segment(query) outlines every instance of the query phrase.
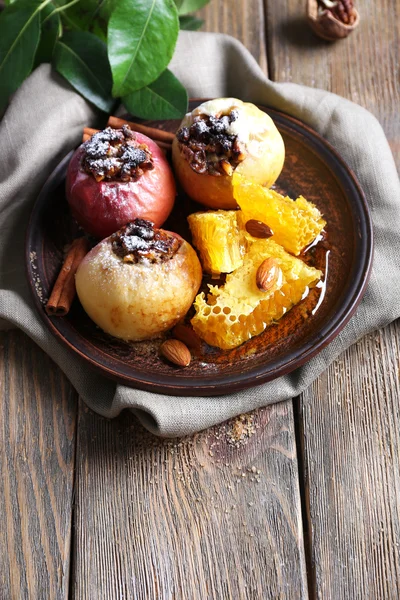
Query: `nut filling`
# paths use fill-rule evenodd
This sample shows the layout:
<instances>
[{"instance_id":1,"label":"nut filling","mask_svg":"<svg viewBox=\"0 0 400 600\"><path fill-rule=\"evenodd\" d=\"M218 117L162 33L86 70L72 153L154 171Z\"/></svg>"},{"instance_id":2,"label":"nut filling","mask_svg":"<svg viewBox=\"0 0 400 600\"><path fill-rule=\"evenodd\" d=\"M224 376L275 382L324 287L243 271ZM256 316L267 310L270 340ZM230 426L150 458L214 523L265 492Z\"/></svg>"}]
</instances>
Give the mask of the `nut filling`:
<instances>
[{"instance_id":1,"label":"nut filling","mask_svg":"<svg viewBox=\"0 0 400 600\"><path fill-rule=\"evenodd\" d=\"M165 231L155 228L153 222L142 219L137 219L129 223L111 236L112 246L112 251L126 263L145 263L143 262L158 263L165 262L173 257L182 245L182 241Z\"/></svg>"},{"instance_id":2,"label":"nut filling","mask_svg":"<svg viewBox=\"0 0 400 600\"><path fill-rule=\"evenodd\" d=\"M151 152L146 144L139 144L136 140L136 134L125 124L121 129L113 129L108 127L104 130L93 135L83 146L84 150L81 164L84 170L95 178L99 182L103 180L124 182L135 181L146 171L154 168Z\"/></svg>"},{"instance_id":3,"label":"nut filling","mask_svg":"<svg viewBox=\"0 0 400 600\"><path fill-rule=\"evenodd\" d=\"M353 0L318 0L319 14L327 10L331 12L332 15L343 23L347 25L353 25L356 19L356 12L354 8Z\"/></svg>"},{"instance_id":4,"label":"nut filling","mask_svg":"<svg viewBox=\"0 0 400 600\"><path fill-rule=\"evenodd\" d=\"M231 176L238 164L243 161L246 155L244 145L239 144L238 135L230 135L228 131L231 123L237 120L239 115L237 110L231 110L229 114L213 116L203 115L195 116L193 124L189 127L183 127L177 131L176 135L180 149L191 168L200 175L206 173L216 176L226 175Z\"/></svg>"}]
</instances>

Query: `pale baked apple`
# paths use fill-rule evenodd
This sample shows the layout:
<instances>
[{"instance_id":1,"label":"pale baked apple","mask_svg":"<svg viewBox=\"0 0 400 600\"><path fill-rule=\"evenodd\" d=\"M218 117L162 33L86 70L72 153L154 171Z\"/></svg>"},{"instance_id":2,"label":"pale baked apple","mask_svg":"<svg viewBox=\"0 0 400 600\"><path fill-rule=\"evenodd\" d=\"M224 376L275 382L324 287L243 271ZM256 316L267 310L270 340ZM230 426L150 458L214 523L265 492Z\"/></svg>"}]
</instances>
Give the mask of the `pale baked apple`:
<instances>
[{"instance_id":1,"label":"pale baked apple","mask_svg":"<svg viewBox=\"0 0 400 600\"><path fill-rule=\"evenodd\" d=\"M191 305L201 284L202 270L196 253L189 243L176 234L155 228L151 222L140 219L136 219L111 236L103 240L88 253L80 265L76 274L76 288L80 302L91 319L106 333L121 339L135 341L150 339L171 328L184 317Z\"/></svg>"},{"instance_id":2,"label":"pale baked apple","mask_svg":"<svg viewBox=\"0 0 400 600\"><path fill-rule=\"evenodd\" d=\"M220 98L203 103L185 116L173 142L172 153L175 173L185 192L193 199L211 208L230 209L237 207L232 188L232 175L235 171L255 183L269 187L275 182L281 172L285 156L284 142L271 117L251 103L245 103L235 98Z\"/></svg>"},{"instance_id":3,"label":"pale baked apple","mask_svg":"<svg viewBox=\"0 0 400 600\"><path fill-rule=\"evenodd\" d=\"M103 238L112 234L122 226L136 218L150 219L158 228L162 225L172 210L176 193L176 188L173 174L164 154L154 141L142 134L131 131L128 125L124 125L120 130L109 128L95 134L86 142L81 145L74 154L69 165L66 182L66 193L72 215L85 231L97 238Z\"/></svg>"}]
</instances>

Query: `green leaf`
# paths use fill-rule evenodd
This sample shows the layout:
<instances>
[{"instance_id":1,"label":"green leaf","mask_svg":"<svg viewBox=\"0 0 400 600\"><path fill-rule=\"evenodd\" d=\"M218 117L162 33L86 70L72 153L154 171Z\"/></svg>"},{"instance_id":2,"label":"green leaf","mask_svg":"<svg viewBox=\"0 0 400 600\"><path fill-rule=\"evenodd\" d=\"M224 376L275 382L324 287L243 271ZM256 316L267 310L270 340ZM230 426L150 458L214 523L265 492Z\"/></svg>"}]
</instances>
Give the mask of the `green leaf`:
<instances>
[{"instance_id":1,"label":"green leaf","mask_svg":"<svg viewBox=\"0 0 400 600\"><path fill-rule=\"evenodd\" d=\"M94 20L89 29L91 33L92 33L97 36L100 40L102 40L104 44L107 44L107 22L103 21L99 19L95 19L97 20Z\"/></svg>"},{"instance_id":2,"label":"green leaf","mask_svg":"<svg viewBox=\"0 0 400 600\"><path fill-rule=\"evenodd\" d=\"M181 16L179 17L180 25L180 29L183 30L191 30L195 31L200 29L203 25L204 24L204 20L203 20L191 15L186 15L188 16Z\"/></svg>"},{"instance_id":3,"label":"green leaf","mask_svg":"<svg viewBox=\"0 0 400 600\"><path fill-rule=\"evenodd\" d=\"M40 39L40 11L50 0L39 4L23 5L13 4L5 8L0 15L0 113L5 107L9 97L20 85L31 72L37 47Z\"/></svg>"},{"instance_id":4,"label":"green leaf","mask_svg":"<svg viewBox=\"0 0 400 600\"><path fill-rule=\"evenodd\" d=\"M65 24L70 30L79 31L88 31L96 35L106 42L107 34L107 25L110 14L116 0L81 0L81 1L62 12L62 19ZM52 0L60 7L66 4L70 0Z\"/></svg>"},{"instance_id":5,"label":"green leaf","mask_svg":"<svg viewBox=\"0 0 400 600\"><path fill-rule=\"evenodd\" d=\"M96 106L105 112L111 112L115 102L111 96L112 78L105 44L95 36L87 32L74 32L66 32L56 44L53 59L53 65L59 73L65 77L68 81L79 93Z\"/></svg>"},{"instance_id":6,"label":"green leaf","mask_svg":"<svg viewBox=\"0 0 400 600\"><path fill-rule=\"evenodd\" d=\"M52 4L48 4L41 12L41 38L35 56L34 67L35 67L44 62L51 62L55 45L61 30L61 22L58 12L51 16L56 7Z\"/></svg>"},{"instance_id":7,"label":"green leaf","mask_svg":"<svg viewBox=\"0 0 400 600\"><path fill-rule=\"evenodd\" d=\"M210 0L175 0L179 11L179 15L185 15L188 13L194 12L198 10L208 4Z\"/></svg>"},{"instance_id":8,"label":"green leaf","mask_svg":"<svg viewBox=\"0 0 400 600\"><path fill-rule=\"evenodd\" d=\"M62 20L70 30L76 30L80 31L88 28L88 24L91 12L95 10L97 4L96 0L82 0L69 8L64 8L65 5L69 4L70 0L51 0L57 9L60 9L60 15ZM82 14L87 15L87 19L82 18Z\"/></svg>"},{"instance_id":9,"label":"green leaf","mask_svg":"<svg viewBox=\"0 0 400 600\"><path fill-rule=\"evenodd\" d=\"M176 43L179 30L179 23L177 10L173 0L119 0L110 18L108 28L108 52L114 81L113 96L124 96L149 84L157 78L167 67L172 57Z\"/></svg>"},{"instance_id":10,"label":"green leaf","mask_svg":"<svg viewBox=\"0 0 400 600\"><path fill-rule=\"evenodd\" d=\"M96 0L97 4L96 10L94 14L94 18L98 18L103 21L108 23L108 21L113 11L119 0Z\"/></svg>"},{"instance_id":11,"label":"green leaf","mask_svg":"<svg viewBox=\"0 0 400 600\"><path fill-rule=\"evenodd\" d=\"M182 118L187 111L188 103L188 98L187 91L175 76L168 69L161 74L158 79L149 85L127 95L122 98L123 104L131 114L144 119L175 119Z\"/></svg>"}]
</instances>

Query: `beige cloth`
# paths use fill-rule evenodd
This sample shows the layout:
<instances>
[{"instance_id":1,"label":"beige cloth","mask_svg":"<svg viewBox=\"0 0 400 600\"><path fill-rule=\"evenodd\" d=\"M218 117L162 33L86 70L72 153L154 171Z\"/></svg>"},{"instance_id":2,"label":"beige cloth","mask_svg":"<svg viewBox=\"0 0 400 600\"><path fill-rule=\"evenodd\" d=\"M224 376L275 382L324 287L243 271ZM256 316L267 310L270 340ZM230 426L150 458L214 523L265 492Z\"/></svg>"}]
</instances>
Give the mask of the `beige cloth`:
<instances>
[{"instance_id":1,"label":"beige cloth","mask_svg":"<svg viewBox=\"0 0 400 600\"><path fill-rule=\"evenodd\" d=\"M384 134L377 120L363 108L331 93L292 84L276 84L268 80L254 60L241 44L228 36L217 34L182 32L171 67L193 97L232 96L273 107L296 117L315 129L331 143L355 172L367 197L373 217L376 248L372 276L365 296L356 314L336 339L306 365L291 374L247 391L212 398L176 397L142 391L116 384L94 373L75 355L54 339L36 314L26 280L24 261L24 235L31 208L45 180L62 157L80 141L83 125L95 125L96 113L66 82L46 65L41 65L17 91L0 125L1 162L0 170L0 316L9 323L22 329L38 343L62 368L87 404L94 410L108 417L116 416L124 408L132 409L148 429L161 436L179 436L203 429L240 413L298 395L346 348L365 334L390 322L400 316L400 185L392 155Z\"/></svg>"}]
</instances>

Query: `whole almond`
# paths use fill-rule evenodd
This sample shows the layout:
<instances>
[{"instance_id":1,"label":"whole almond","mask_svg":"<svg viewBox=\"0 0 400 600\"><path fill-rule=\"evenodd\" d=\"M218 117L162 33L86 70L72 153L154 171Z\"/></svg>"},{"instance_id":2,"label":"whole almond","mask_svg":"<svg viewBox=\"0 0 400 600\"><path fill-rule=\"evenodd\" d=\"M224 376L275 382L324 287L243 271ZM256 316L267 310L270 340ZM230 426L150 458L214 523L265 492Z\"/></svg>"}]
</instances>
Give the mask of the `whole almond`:
<instances>
[{"instance_id":1,"label":"whole almond","mask_svg":"<svg viewBox=\"0 0 400 600\"><path fill-rule=\"evenodd\" d=\"M223 170L228 176L232 176L233 170L232 166L231 165L228 161L224 160L220 160L220 165Z\"/></svg>"},{"instance_id":2,"label":"whole almond","mask_svg":"<svg viewBox=\"0 0 400 600\"><path fill-rule=\"evenodd\" d=\"M280 269L275 259L273 258L267 258L262 262L257 271L256 276L256 282L257 286L260 290L265 292L270 290L278 280L280 273Z\"/></svg>"},{"instance_id":3,"label":"whole almond","mask_svg":"<svg viewBox=\"0 0 400 600\"><path fill-rule=\"evenodd\" d=\"M248 233L254 237L263 239L267 239L273 235L272 231L268 225L260 221L253 219L247 221L245 226Z\"/></svg>"},{"instance_id":4,"label":"whole almond","mask_svg":"<svg viewBox=\"0 0 400 600\"><path fill-rule=\"evenodd\" d=\"M191 361L191 355L189 350L185 344L178 340L174 339L167 339L160 347L160 353L169 361L176 365L180 366L185 367L189 365Z\"/></svg>"},{"instance_id":5,"label":"whole almond","mask_svg":"<svg viewBox=\"0 0 400 600\"><path fill-rule=\"evenodd\" d=\"M189 349L190 348L194 350L199 350L201 347L201 341L199 337L194 330L187 326L183 324L177 324L172 330L173 337L187 345Z\"/></svg>"}]
</instances>

